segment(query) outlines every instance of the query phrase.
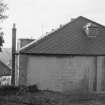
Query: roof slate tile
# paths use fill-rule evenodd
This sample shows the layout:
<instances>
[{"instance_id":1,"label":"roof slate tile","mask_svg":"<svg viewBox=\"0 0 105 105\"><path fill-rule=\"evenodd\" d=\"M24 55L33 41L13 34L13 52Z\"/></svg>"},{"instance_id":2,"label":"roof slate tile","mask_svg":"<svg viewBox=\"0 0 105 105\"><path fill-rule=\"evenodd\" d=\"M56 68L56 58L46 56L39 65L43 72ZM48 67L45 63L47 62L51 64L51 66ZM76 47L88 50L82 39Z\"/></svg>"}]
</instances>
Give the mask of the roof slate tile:
<instances>
[{"instance_id":1,"label":"roof slate tile","mask_svg":"<svg viewBox=\"0 0 105 105\"><path fill-rule=\"evenodd\" d=\"M69 54L76 55L74 54L87 55L104 55L105 53L105 27L84 17L81 16L79 17L73 21L63 26L59 29L54 32L51 33L43 38L28 45L20 50L19 52L25 54L23 53L32 54ZM100 33L97 37L93 38L89 38L85 33L83 29L84 26L89 22L93 23L97 25L100 31Z\"/></svg>"}]
</instances>

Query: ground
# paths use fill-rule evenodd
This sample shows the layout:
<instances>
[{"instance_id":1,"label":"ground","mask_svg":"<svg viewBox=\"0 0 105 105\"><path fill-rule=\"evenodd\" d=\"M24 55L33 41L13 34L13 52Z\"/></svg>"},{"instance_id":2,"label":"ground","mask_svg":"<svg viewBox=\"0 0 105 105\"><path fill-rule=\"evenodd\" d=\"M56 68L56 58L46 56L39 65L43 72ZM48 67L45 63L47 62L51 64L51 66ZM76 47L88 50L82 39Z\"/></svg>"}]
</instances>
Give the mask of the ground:
<instances>
[{"instance_id":1,"label":"ground","mask_svg":"<svg viewBox=\"0 0 105 105\"><path fill-rule=\"evenodd\" d=\"M87 93L83 94L67 94L69 95L65 94L67 95L61 93L49 91L41 91L37 92L33 92L33 93L28 92L21 94L19 93L18 95L18 93L14 95L10 95L0 96L0 105L104 105L105 103L105 94L101 93L102 94L92 94L88 93L87 95Z\"/></svg>"}]
</instances>

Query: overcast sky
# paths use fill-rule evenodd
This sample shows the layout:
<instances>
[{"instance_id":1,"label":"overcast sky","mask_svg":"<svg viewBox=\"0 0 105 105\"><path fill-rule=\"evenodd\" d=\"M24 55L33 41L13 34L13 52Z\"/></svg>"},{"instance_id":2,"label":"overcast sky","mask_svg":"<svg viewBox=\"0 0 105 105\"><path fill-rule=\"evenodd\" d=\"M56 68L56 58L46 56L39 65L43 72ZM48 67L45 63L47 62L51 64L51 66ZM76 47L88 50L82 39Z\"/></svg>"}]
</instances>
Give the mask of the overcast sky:
<instances>
[{"instance_id":1,"label":"overcast sky","mask_svg":"<svg viewBox=\"0 0 105 105\"><path fill-rule=\"evenodd\" d=\"M71 18L74 18L80 16L84 16L95 21L104 25L105 25L105 0L5 0L5 1L8 5L9 9L7 13L9 16L9 18L5 21L3 22L3 26L5 34L4 39L5 37L5 42L4 47L11 47L11 39L12 37L11 32L12 24L15 23L16 23L17 31L17 38L37 38L41 36L47 32L49 32L52 30L50 29L55 29L59 27L60 24L64 24L70 21Z\"/></svg>"}]
</instances>

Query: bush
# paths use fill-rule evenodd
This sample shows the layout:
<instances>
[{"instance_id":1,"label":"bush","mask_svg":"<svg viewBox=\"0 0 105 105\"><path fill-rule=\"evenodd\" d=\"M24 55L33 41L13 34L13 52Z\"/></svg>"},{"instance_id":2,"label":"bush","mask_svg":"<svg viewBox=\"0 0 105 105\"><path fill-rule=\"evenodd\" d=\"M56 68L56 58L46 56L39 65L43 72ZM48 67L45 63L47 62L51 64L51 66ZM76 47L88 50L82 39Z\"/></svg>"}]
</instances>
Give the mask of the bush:
<instances>
[{"instance_id":1,"label":"bush","mask_svg":"<svg viewBox=\"0 0 105 105\"><path fill-rule=\"evenodd\" d=\"M35 92L39 92L41 90L39 90L37 85L30 85L32 86L28 86L28 91L31 93Z\"/></svg>"},{"instance_id":2,"label":"bush","mask_svg":"<svg viewBox=\"0 0 105 105\"><path fill-rule=\"evenodd\" d=\"M20 87L19 90L16 95L23 95L27 93L32 93L39 92L40 91L37 86L38 85L33 85L29 86L18 86Z\"/></svg>"},{"instance_id":3,"label":"bush","mask_svg":"<svg viewBox=\"0 0 105 105\"><path fill-rule=\"evenodd\" d=\"M14 86L1 86L0 89L0 95L11 95L15 94L19 91L20 87Z\"/></svg>"},{"instance_id":4,"label":"bush","mask_svg":"<svg viewBox=\"0 0 105 105\"><path fill-rule=\"evenodd\" d=\"M23 95L29 92L31 93L38 92L40 91L37 86L38 85L33 85L29 86L28 87L26 86L1 86L0 89L0 95Z\"/></svg>"}]
</instances>

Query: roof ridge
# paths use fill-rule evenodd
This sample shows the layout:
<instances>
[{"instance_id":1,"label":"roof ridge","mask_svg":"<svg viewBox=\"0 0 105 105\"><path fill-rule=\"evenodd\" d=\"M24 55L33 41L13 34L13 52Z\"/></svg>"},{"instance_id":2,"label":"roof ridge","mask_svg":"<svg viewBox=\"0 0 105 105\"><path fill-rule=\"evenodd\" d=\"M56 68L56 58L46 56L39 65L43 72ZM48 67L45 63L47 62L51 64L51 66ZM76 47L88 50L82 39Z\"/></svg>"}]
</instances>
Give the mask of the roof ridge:
<instances>
[{"instance_id":1,"label":"roof ridge","mask_svg":"<svg viewBox=\"0 0 105 105\"><path fill-rule=\"evenodd\" d=\"M105 28L105 25L102 25L102 24L95 21L90 20L92 19L87 18L84 16L79 16L79 18L83 18L96 24L104 28Z\"/></svg>"}]
</instances>

